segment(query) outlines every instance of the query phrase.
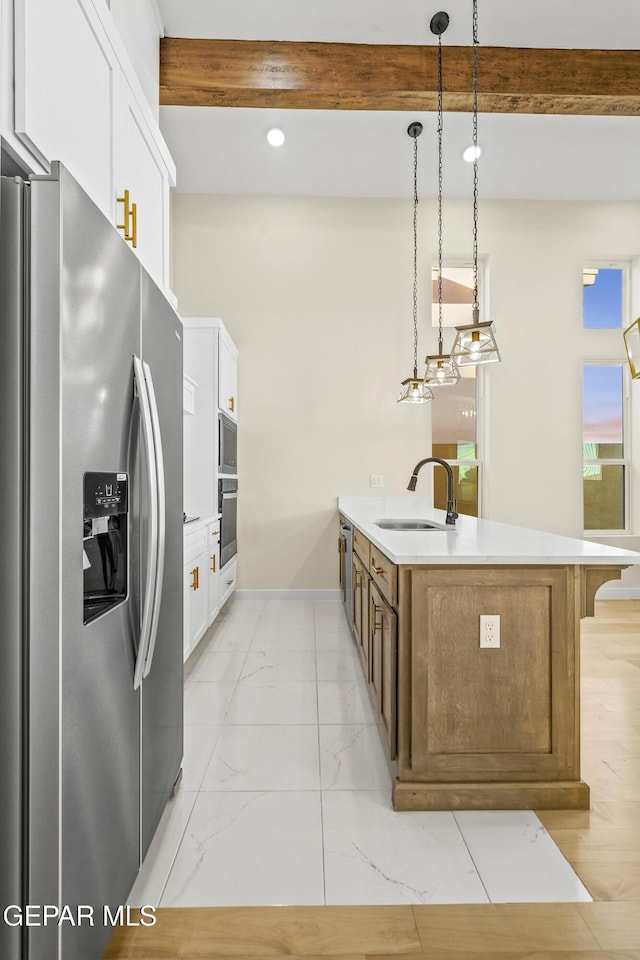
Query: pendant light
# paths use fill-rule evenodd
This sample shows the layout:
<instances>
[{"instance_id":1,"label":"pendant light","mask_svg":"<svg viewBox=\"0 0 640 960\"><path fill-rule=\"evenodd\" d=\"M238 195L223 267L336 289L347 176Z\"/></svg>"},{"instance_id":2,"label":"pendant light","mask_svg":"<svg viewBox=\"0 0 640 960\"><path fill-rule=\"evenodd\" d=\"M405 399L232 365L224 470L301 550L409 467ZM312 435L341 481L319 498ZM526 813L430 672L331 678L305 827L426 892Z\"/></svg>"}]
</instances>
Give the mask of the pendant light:
<instances>
[{"instance_id":1,"label":"pendant light","mask_svg":"<svg viewBox=\"0 0 640 960\"><path fill-rule=\"evenodd\" d=\"M402 389L397 402L412 403L423 403L433 399L433 393L418 375L417 370L417 343L418 339L417 322L417 213L418 203L417 180L417 170L418 154L417 139L422 132L424 126L417 121L410 124L407 130L408 135L414 139L414 157L413 162L414 184L413 223L414 256L413 261L413 316L414 338L414 356L413 375L402 382Z\"/></svg>"},{"instance_id":2,"label":"pendant light","mask_svg":"<svg viewBox=\"0 0 640 960\"><path fill-rule=\"evenodd\" d=\"M640 318L637 318L629 327L625 329L623 335L631 373L632 379L640 378Z\"/></svg>"},{"instance_id":3,"label":"pendant light","mask_svg":"<svg viewBox=\"0 0 640 960\"><path fill-rule=\"evenodd\" d=\"M438 354L426 356L427 367L423 382L430 387L453 385L461 378L455 362L449 354L443 354L443 334L442 313L443 309L442 278L442 259L443 241L442 218L443 182L443 86L442 63L442 35L450 24L447 12L441 11L434 15L430 23L431 32L438 37L438 125L437 129L438 139L438 331Z\"/></svg>"},{"instance_id":4,"label":"pendant light","mask_svg":"<svg viewBox=\"0 0 640 960\"><path fill-rule=\"evenodd\" d=\"M491 321L479 322L478 276L478 137L477 133L478 119L478 21L477 0L473 0L473 220L473 295L472 324L456 327L457 334L452 349L452 356L459 366L487 364L500 361L500 356L495 336L495 326Z\"/></svg>"}]
</instances>

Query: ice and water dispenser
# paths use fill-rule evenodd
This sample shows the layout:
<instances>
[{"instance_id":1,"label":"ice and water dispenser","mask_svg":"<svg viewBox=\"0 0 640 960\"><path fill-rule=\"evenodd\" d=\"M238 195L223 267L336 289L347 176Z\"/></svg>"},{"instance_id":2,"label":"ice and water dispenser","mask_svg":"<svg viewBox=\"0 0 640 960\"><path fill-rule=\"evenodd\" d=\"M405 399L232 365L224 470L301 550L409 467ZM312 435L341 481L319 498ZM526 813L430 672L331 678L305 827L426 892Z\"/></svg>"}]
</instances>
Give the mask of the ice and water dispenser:
<instances>
[{"instance_id":1,"label":"ice and water dispenser","mask_svg":"<svg viewBox=\"0 0 640 960\"><path fill-rule=\"evenodd\" d=\"M128 537L128 479L126 473L89 472L84 474L83 565L84 582L83 605L83 623L88 624L127 599Z\"/></svg>"}]
</instances>

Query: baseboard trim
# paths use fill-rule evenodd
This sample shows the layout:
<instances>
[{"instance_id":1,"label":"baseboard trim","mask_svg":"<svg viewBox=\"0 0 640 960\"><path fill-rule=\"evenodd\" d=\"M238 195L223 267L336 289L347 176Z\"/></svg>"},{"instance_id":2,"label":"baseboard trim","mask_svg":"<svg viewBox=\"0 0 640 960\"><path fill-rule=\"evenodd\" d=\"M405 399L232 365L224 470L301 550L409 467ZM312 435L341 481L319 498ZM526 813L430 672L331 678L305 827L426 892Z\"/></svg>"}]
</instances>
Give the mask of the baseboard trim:
<instances>
[{"instance_id":1,"label":"baseboard trim","mask_svg":"<svg viewBox=\"0 0 640 960\"><path fill-rule=\"evenodd\" d=\"M298 601L329 601L333 602L342 600L342 592L338 589L302 589L298 590L294 589L285 590L271 589L236 589L234 594L238 600L257 601L261 600ZM610 586L602 586L598 591L596 599L610 599L640 600L640 587Z\"/></svg>"},{"instance_id":2,"label":"baseboard trim","mask_svg":"<svg viewBox=\"0 0 640 960\"><path fill-rule=\"evenodd\" d=\"M640 600L640 587L614 586L604 586L598 589L595 600Z\"/></svg>"},{"instance_id":3,"label":"baseboard trim","mask_svg":"<svg viewBox=\"0 0 640 960\"><path fill-rule=\"evenodd\" d=\"M247 600L252 601L267 600L290 601L339 601L343 598L340 589L330 590L315 590L311 589L301 590L239 589L235 591L236 600Z\"/></svg>"}]
</instances>

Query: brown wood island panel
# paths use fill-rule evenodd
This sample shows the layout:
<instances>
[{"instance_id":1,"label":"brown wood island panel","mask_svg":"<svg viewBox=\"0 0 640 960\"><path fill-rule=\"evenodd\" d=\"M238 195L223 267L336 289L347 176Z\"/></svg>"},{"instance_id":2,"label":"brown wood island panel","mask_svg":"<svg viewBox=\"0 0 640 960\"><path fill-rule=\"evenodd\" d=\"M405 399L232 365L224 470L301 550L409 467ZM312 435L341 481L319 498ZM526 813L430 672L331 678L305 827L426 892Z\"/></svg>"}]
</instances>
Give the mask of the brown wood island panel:
<instances>
[{"instance_id":1,"label":"brown wood island panel","mask_svg":"<svg viewBox=\"0 0 640 960\"><path fill-rule=\"evenodd\" d=\"M399 657L399 780L414 788L414 797L398 785L393 801L417 810L421 801L434 808L461 807L468 803L469 785L487 785L477 794L497 807L501 786L512 806L531 806L531 784L537 784L535 804L540 807L543 796L554 806L581 804L588 807L588 787L580 781L579 760L578 630L579 570L573 566L445 566L402 567L400 576ZM481 649L479 643L480 614L500 615L500 649ZM517 799L519 781L523 786L520 804ZM439 785L430 794L427 785Z\"/></svg>"}]
</instances>

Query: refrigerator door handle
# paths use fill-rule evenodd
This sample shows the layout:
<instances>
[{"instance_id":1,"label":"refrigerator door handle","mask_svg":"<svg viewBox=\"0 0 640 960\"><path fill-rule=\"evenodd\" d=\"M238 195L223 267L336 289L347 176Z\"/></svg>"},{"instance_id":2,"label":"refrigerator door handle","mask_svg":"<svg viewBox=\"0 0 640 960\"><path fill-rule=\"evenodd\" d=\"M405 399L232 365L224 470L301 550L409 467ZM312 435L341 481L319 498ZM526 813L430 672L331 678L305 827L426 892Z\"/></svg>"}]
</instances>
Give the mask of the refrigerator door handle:
<instances>
[{"instance_id":1,"label":"refrigerator door handle","mask_svg":"<svg viewBox=\"0 0 640 960\"><path fill-rule=\"evenodd\" d=\"M143 369L147 386L150 405L151 420L154 438L155 456L155 469L157 500L158 531L157 546L157 559L155 567L154 601L149 638L143 672L143 678L148 676L152 666L161 604L164 569L166 525L165 509L166 501L165 476L163 454L158 409L150 366L143 361Z\"/></svg>"},{"instance_id":2,"label":"refrigerator door handle","mask_svg":"<svg viewBox=\"0 0 640 960\"><path fill-rule=\"evenodd\" d=\"M141 686L150 641L155 599L156 571L158 556L158 483L155 474L157 467L151 407L142 361L134 355L134 382L140 406L143 439L147 462L149 486L148 492L149 500L149 514L147 556L147 576L144 594L142 621L134 674L134 690Z\"/></svg>"}]
</instances>

